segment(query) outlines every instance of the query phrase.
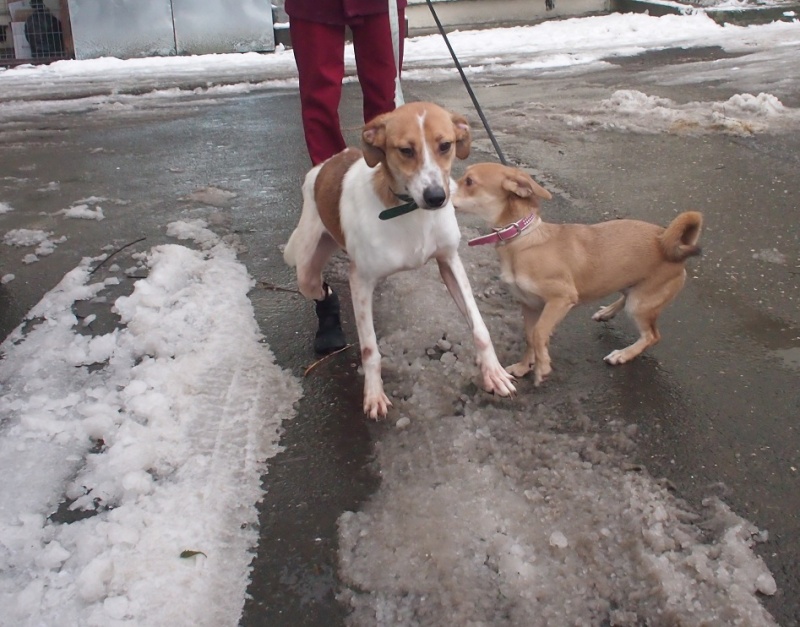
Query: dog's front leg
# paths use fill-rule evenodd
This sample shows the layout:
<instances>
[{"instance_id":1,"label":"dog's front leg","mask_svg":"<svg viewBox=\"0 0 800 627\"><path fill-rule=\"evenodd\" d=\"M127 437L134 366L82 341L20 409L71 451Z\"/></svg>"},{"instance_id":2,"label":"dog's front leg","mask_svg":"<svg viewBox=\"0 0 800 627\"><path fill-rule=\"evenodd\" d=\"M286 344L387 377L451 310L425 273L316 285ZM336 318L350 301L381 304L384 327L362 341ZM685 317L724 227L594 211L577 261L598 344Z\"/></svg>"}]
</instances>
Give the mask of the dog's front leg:
<instances>
[{"instance_id":1,"label":"dog's front leg","mask_svg":"<svg viewBox=\"0 0 800 627\"><path fill-rule=\"evenodd\" d=\"M386 416L391 403L385 394L381 377L381 356L378 349L373 320L373 295L376 282L372 277L367 278L359 274L355 264L351 264L349 276L353 306L355 315L365 381L364 392L364 413L375 419Z\"/></svg>"},{"instance_id":2,"label":"dog's front leg","mask_svg":"<svg viewBox=\"0 0 800 627\"><path fill-rule=\"evenodd\" d=\"M520 361L507 367L506 370L516 378L520 378L527 374L532 368L536 359L534 336L534 331L542 310L523 303L522 307L525 329L527 348Z\"/></svg>"},{"instance_id":3,"label":"dog's front leg","mask_svg":"<svg viewBox=\"0 0 800 627\"><path fill-rule=\"evenodd\" d=\"M510 396L516 392L512 376L504 370L497 359L489 333L477 307L465 270L458 254L454 252L446 256L438 257L437 261L442 279L458 307L466 319L469 326L472 331L477 355L477 361L482 373L484 387L488 393L496 393L501 396Z\"/></svg>"},{"instance_id":4,"label":"dog's front leg","mask_svg":"<svg viewBox=\"0 0 800 627\"><path fill-rule=\"evenodd\" d=\"M578 301L577 294L570 298L560 298L547 301L533 329L533 345L535 353L534 374L534 385L538 387L549 376L552 371L549 347L550 336L556 327Z\"/></svg>"}]
</instances>

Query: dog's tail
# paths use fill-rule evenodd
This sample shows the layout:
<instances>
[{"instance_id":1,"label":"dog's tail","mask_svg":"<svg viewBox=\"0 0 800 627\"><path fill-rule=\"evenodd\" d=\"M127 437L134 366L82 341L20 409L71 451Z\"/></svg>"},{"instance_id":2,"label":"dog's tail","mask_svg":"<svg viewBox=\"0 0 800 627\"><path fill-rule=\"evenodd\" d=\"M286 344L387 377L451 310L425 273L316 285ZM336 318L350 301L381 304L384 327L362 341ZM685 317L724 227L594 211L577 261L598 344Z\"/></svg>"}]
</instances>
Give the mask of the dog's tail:
<instances>
[{"instance_id":1,"label":"dog's tail","mask_svg":"<svg viewBox=\"0 0 800 627\"><path fill-rule=\"evenodd\" d=\"M288 266L293 267L297 265L296 251L297 245L297 228L292 233L283 251L284 261Z\"/></svg>"},{"instance_id":2,"label":"dog's tail","mask_svg":"<svg viewBox=\"0 0 800 627\"><path fill-rule=\"evenodd\" d=\"M285 263L290 266L296 266L298 262L298 257L299 251L305 247L313 246L308 240L308 233L315 230L309 228L305 223L319 221L314 200L314 186L320 165L307 172L302 189L303 203L303 207L300 219L297 227L292 233L287 243L284 248L283 254Z\"/></svg>"},{"instance_id":3,"label":"dog's tail","mask_svg":"<svg viewBox=\"0 0 800 627\"><path fill-rule=\"evenodd\" d=\"M689 257L701 255L701 248L697 245L700 235L703 221L702 214L696 211L688 211L678 215L667 227L659 237L660 245L667 260L674 262L681 262Z\"/></svg>"}]
</instances>

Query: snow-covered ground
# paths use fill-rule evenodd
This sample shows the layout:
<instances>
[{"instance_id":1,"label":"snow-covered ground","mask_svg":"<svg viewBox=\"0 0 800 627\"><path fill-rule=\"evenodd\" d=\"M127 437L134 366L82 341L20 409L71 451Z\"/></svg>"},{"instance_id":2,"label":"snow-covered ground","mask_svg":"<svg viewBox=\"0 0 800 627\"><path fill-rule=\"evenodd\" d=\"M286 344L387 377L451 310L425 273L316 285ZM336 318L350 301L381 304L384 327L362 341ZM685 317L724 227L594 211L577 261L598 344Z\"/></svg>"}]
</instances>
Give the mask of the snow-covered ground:
<instances>
[{"instance_id":1,"label":"snow-covered ground","mask_svg":"<svg viewBox=\"0 0 800 627\"><path fill-rule=\"evenodd\" d=\"M97 282L92 271L103 259L86 259L30 312L25 323L2 344L0 418L0 625L234 625L241 613L255 541L261 475L279 449L281 425L302 393L300 382L277 365L257 326L247 294L253 282L231 248L201 223L186 221L167 227L176 243L152 248L139 262L149 270L132 293L113 304L125 327L94 336L72 310L76 302L102 298L115 279ZM546 409L530 397L495 403L476 394L454 393L475 378L465 329L460 324L434 352L426 350L430 326L452 327L453 309L430 267L418 275L399 275L386 283L395 294L415 293L416 299L396 298L376 309L414 302L404 319L426 322L390 334L381 340L401 426L378 444L382 486L363 510L340 517L341 573L348 586L340 598L354 609L353 624L591 625L608 616L615 625L653 624L772 625L757 596L775 593L775 580L751 547L767 536L716 500L694 513L654 480L624 465L636 432L616 421L601 424L581 410L581 398L567 399L562 410ZM748 55L705 70L725 81L731 71L747 72L760 60L752 79L769 91L741 94L722 104L723 116L772 129L764 120L796 125L797 112L781 103L780 94L790 89L785 68L798 57L800 22L745 27L721 26L704 16L611 15L546 23L533 27L453 34L450 39L471 72L604 70L602 58L676 46L718 46ZM28 117L57 112L112 116L203 94L212 104L214 97L293 83L291 52L132 60L61 61L44 67L20 67L0 72L0 123L23 125ZM677 103L627 90L602 103L593 114L638 132L661 132L681 120L704 128L720 122L719 103ZM433 35L408 41L406 81L429 80L453 71L441 39ZM154 78L161 82L208 79L213 85L185 90L174 88L136 95L108 91L74 99L44 99L45 93L97 82L133 86ZM3 244L42 254L58 242L58 234L3 230ZM65 525L49 518L62 501L97 514ZM96 204L87 203L64 217L104 219ZM0 224L14 209L0 197ZM265 77L255 84L238 78L249 74ZM691 82L689 73L672 80Z\"/></svg>"},{"instance_id":2,"label":"snow-covered ground","mask_svg":"<svg viewBox=\"0 0 800 627\"><path fill-rule=\"evenodd\" d=\"M237 623L247 582L251 548L258 538L256 508L265 460L277 453L281 421L293 416L293 404L302 392L297 381L279 368L261 338L247 293L253 283L233 251L199 223L174 223L167 228L178 237L191 237L203 243L203 251L177 244L154 248L142 262L150 270L130 295L114 303L124 328L98 337L79 332L94 320L78 321L72 308L76 301L104 298L104 290L118 279L96 282L91 272L103 259L86 259L31 311L27 330L16 330L3 344L0 461L6 480L0 495L1 620L3 625L110 625L130 619L141 625L221 625ZM101 509L101 514L66 525L47 519L64 500L73 511Z\"/></svg>"}]
</instances>

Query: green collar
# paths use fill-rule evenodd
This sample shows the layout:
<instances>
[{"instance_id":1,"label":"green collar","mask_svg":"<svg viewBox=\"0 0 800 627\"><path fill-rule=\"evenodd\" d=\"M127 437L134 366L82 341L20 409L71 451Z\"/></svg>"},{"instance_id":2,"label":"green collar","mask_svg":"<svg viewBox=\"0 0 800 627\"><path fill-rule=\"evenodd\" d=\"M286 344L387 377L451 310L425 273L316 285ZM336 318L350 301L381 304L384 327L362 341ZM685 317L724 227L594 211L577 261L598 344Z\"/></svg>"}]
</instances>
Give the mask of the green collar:
<instances>
[{"instance_id":1,"label":"green collar","mask_svg":"<svg viewBox=\"0 0 800 627\"><path fill-rule=\"evenodd\" d=\"M379 219L384 220L388 220L405 214L419 208L415 201L410 196L397 194L392 192L399 200L403 201L403 204L386 209L379 214Z\"/></svg>"}]
</instances>

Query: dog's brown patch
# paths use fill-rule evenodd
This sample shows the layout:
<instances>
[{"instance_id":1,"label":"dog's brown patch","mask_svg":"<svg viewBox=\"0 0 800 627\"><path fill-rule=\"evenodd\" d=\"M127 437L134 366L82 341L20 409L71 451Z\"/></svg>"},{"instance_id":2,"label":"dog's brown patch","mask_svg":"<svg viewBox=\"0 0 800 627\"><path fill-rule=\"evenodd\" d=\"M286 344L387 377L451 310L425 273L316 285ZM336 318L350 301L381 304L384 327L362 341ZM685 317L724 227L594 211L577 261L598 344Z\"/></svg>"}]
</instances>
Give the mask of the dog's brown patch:
<instances>
[{"instance_id":1,"label":"dog's brown patch","mask_svg":"<svg viewBox=\"0 0 800 627\"><path fill-rule=\"evenodd\" d=\"M398 205L402 202L392 190L398 188L399 186L392 176L385 164L380 164L373 177L373 189L385 208L390 208Z\"/></svg>"},{"instance_id":2,"label":"dog's brown patch","mask_svg":"<svg viewBox=\"0 0 800 627\"><path fill-rule=\"evenodd\" d=\"M341 226L340 203L343 184L343 178L352 165L362 157L362 151L356 148L347 148L324 163L319 172L315 182L314 193L320 218L324 226L340 247L346 250L346 242L344 233Z\"/></svg>"}]
</instances>

